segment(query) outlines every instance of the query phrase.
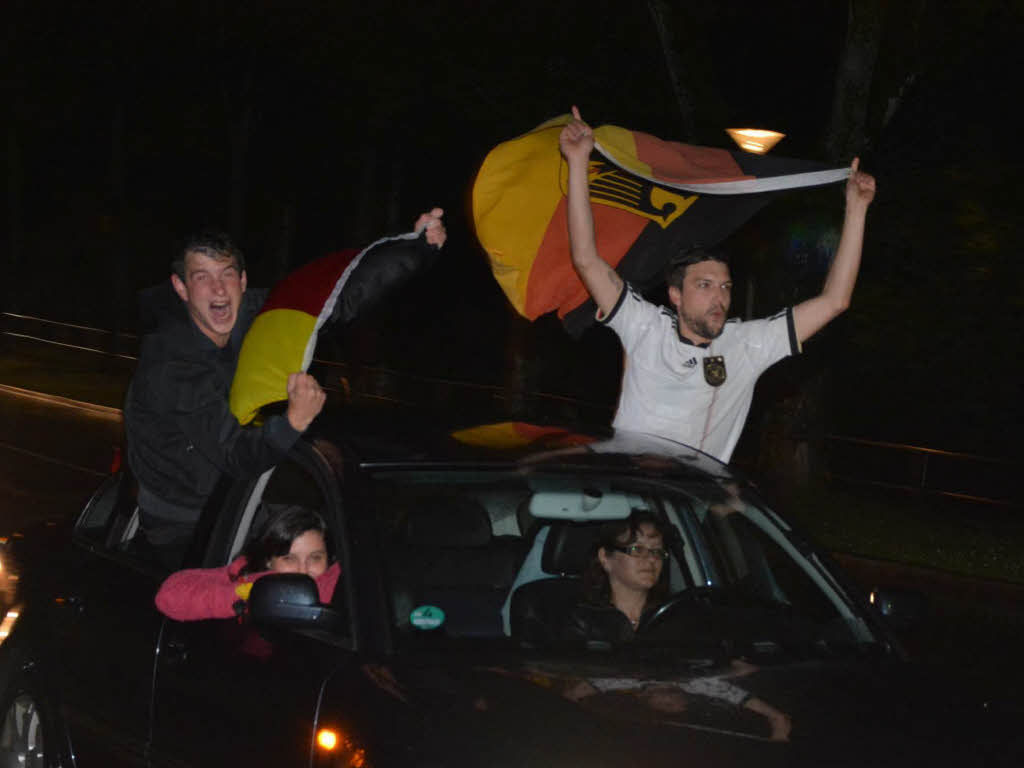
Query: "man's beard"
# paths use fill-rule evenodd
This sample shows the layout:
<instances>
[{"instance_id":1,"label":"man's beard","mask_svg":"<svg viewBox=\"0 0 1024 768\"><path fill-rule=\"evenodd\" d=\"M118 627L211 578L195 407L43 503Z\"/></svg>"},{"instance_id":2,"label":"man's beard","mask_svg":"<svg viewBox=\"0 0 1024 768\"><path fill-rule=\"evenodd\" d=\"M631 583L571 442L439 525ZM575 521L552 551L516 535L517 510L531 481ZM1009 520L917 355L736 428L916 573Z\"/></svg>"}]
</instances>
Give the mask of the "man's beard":
<instances>
[{"instance_id":1,"label":"man's beard","mask_svg":"<svg viewBox=\"0 0 1024 768\"><path fill-rule=\"evenodd\" d=\"M710 322L706 316L695 317L687 314L681 313L681 318L685 327L691 330L704 339L712 340L720 336L724 329L725 321L725 315L723 310L721 324L716 328L711 327Z\"/></svg>"}]
</instances>

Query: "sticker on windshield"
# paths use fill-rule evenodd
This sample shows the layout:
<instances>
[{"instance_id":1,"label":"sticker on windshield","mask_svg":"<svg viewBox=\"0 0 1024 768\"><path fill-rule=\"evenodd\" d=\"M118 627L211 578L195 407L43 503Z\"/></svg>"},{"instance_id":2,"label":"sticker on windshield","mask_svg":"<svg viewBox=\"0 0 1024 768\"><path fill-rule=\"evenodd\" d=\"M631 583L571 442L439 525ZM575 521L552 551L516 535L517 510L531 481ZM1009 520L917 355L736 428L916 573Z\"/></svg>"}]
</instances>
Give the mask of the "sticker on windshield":
<instances>
[{"instance_id":1,"label":"sticker on windshield","mask_svg":"<svg viewBox=\"0 0 1024 768\"><path fill-rule=\"evenodd\" d=\"M439 607L428 605L416 607L410 614L410 621L413 626L422 630L432 630L442 625L446 617L444 611Z\"/></svg>"}]
</instances>

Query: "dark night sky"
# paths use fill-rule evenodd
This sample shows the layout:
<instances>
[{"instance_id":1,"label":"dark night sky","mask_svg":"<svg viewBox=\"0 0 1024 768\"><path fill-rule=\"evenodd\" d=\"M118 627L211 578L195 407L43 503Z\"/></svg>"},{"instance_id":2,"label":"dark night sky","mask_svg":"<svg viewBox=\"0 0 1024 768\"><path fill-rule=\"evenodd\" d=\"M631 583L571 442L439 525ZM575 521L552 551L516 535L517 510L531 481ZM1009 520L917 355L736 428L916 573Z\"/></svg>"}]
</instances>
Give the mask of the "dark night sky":
<instances>
[{"instance_id":1,"label":"dark night sky","mask_svg":"<svg viewBox=\"0 0 1024 768\"><path fill-rule=\"evenodd\" d=\"M618 350L611 336L595 330L573 343L547 318L529 327L510 313L466 224L466 201L473 173L489 148L578 103L592 123L612 122L674 139L678 122L654 29L644 3L454 1L421 3L271 2L39 3L11 0L0 36L0 71L7 135L0 159L5 178L2 253L8 276L5 307L94 325L134 325L134 291L163 277L174 244L185 232L208 223L232 228L249 255L254 282L270 282L286 255L292 265L336 247L359 244L389 229L405 229L419 211L437 202L449 211L450 249L436 270L351 330L341 349L357 359L420 372L498 383L506 379L510 338L523 346L532 387L611 403L617 387ZM1022 423L1019 312L1024 288L1019 252L1019 152L1007 160L999 121L1012 91L1007 76L1020 71L1021 2L952 2L939 7L920 1L886 4L881 48L872 85L865 166L879 178L880 194L871 212L865 262L853 309L808 350L808 361L765 382L767 406L816 372L828 371L829 430L995 455L1020 454L1014 432ZM726 146L725 126L744 122L786 131L777 153L820 159L846 23L846 4L821 0L781 0L754 12L742 2L698 0L673 6L673 32L694 103L697 142ZM800 297L819 279L798 251L801 232L819 235L840 220L839 193L826 190L773 203L734 238L737 283L755 280L759 313ZM232 184L232 152L245 159L245 182ZM883 127L882 114L903 85L899 109ZM244 205L232 212L231 189L244 189Z\"/></svg>"}]
</instances>

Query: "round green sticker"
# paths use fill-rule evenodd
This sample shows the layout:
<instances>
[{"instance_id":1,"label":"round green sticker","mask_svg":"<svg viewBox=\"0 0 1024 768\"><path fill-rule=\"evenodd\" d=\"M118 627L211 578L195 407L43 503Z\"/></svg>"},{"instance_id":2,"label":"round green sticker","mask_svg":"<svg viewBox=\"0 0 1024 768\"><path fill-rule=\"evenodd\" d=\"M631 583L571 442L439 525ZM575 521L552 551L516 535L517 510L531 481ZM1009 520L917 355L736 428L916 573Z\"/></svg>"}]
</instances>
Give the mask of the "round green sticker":
<instances>
[{"instance_id":1,"label":"round green sticker","mask_svg":"<svg viewBox=\"0 0 1024 768\"><path fill-rule=\"evenodd\" d=\"M410 614L410 621L413 626L422 630L433 630L440 626L445 621L445 613L441 608L429 605L416 607Z\"/></svg>"}]
</instances>

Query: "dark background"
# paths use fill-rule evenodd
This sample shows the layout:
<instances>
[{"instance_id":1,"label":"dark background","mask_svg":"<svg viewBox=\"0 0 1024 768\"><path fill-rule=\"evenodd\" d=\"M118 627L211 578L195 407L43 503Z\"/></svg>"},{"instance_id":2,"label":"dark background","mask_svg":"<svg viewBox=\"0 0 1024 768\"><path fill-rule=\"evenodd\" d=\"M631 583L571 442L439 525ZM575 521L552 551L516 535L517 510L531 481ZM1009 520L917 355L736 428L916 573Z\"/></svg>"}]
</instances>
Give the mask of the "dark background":
<instances>
[{"instance_id":1,"label":"dark background","mask_svg":"<svg viewBox=\"0 0 1024 768\"><path fill-rule=\"evenodd\" d=\"M176 243L189 231L211 224L230 230L248 254L250 284L265 285L309 258L409 228L419 211L444 206L451 240L437 267L342 333L322 351L346 360L424 375L570 396L611 408L617 395L621 355L614 336L597 328L572 341L551 316L530 324L515 315L491 276L469 222L468 197L474 172L490 148L577 104L591 124L611 123L702 144L728 146L725 127L755 124L787 133L775 153L845 163L856 153L880 184L869 218L864 262L852 309L807 345L806 355L775 367L762 381L742 450L764 453L772 435L840 434L1020 459L1022 339L1018 320L1024 297L1019 207L1021 156L1009 117L1018 98L1024 3L992 0L838 2L783 0L759 7L736 0L547 2L458 1L81 3L8 1L0 34L0 112L6 127L0 154L5 198L0 211L3 309L109 328L134 329L136 290L165 278ZM819 289L843 214L841 188L792 193L772 203L726 244L734 258L734 314L768 314ZM670 39L664 48L655 11Z\"/></svg>"}]
</instances>

